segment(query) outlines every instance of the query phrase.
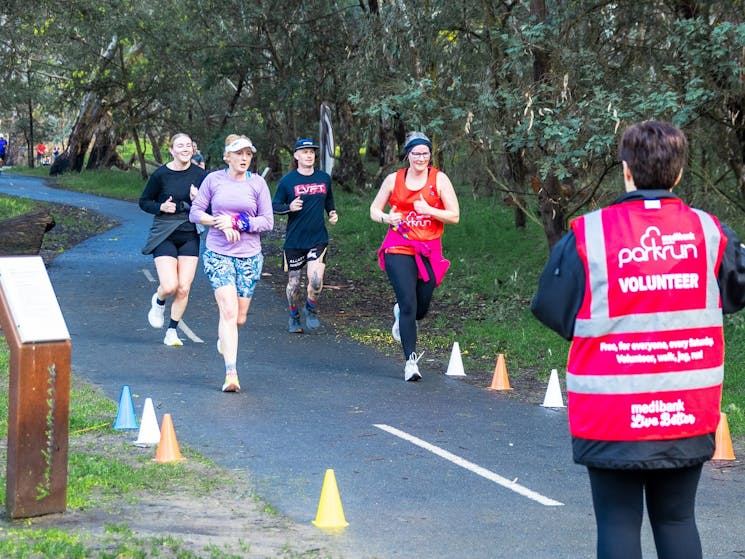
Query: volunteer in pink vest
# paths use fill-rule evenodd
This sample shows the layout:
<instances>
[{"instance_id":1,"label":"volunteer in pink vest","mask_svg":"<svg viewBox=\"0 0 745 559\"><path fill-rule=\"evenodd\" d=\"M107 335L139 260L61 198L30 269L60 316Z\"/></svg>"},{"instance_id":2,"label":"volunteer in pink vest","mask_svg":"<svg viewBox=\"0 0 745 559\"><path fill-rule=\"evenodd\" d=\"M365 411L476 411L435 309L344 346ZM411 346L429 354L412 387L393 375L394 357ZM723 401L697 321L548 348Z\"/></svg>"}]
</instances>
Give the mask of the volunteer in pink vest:
<instances>
[{"instance_id":1,"label":"volunteer in pink vest","mask_svg":"<svg viewBox=\"0 0 745 559\"><path fill-rule=\"evenodd\" d=\"M670 191L681 179L687 155L687 139L680 130L665 122L647 121L627 128L619 146L626 192L611 205L572 220L570 230L553 248L532 303L532 312L542 323L571 341L566 378L569 422L574 461L588 468L597 527L597 555L599 559L641 559L641 528L645 499L659 559L700 559L703 552L695 520L695 498L703 464L712 457L720 411L724 358L723 315L745 307L745 252L734 232L709 213L689 207Z\"/></svg>"},{"instance_id":2,"label":"volunteer in pink vest","mask_svg":"<svg viewBox=\"0 0 745 559\"><path fill-rule=\"evenodd\" d=\"M387 225L387 234L378 252L380 266L387 274L396 296L392 336L401 343L405 359L404 376L405 381L416 381L422 378L417 364L423 353L416 353L417 331L416 321L426 317L435 287L440 284L450 264L443 256L441 240L445 224L457 224L460 216L458 200L452 184L446 174L431 165L432 142L424 133L416 131L408 134L404 148L409 165L386 177L370 207L371 220Z\"/></svg>"}]
</instances>

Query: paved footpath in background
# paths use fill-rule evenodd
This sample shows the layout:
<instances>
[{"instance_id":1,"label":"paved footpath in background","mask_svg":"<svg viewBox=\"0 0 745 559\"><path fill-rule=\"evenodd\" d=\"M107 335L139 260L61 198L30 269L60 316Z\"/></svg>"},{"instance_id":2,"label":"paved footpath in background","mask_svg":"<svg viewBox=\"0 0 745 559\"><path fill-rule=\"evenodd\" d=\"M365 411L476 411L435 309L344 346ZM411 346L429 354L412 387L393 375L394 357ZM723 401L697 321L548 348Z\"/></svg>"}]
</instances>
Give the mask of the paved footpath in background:
<instances>
[{"instance_id":1,"label":"paved footpath in background","mask_svg":"<svg viewBox=\"0 0 745 559\"><path fill-rule=\"evenodd\" d=\"M572 463L565 411L516 402L499 393L476 387L427 368L425 356L422 382L404 383L401 363L324 328L315 334L288 335L284 299L262 283L256 290L246 327L241 330L238 366L243 392L235 395L219 392L223 377L222 358L215 352L217 307L200 265L184 319L197 341L182 335L186 345L177 349L161 345L164 332L150 329L146 316L154 288L152 258L140 254L152 218L131 203L48 188L40 180L0 173L0 192L85 207L117 219L122 225L83 243L56 258L48 271L71 335L73 373L95 385L116 402L124 384L131 386L138 418L146 396L154 400L157 415L171 413L179 443L199 451L223 467L247 471L258 495L296 522L310 523L315 517L326 468L334 469L348 528L330 536L347 558L381 558L486 559L526 557L544 559L593 557L595 530L586 471ZM728 464L706 464L698 497L698 519L707 559L745 557L745 475L740 460ZM649 528L645 525L644 557L655 557ZM324 297L341 296L330 291Z\"/></svg>"}]
</instances>

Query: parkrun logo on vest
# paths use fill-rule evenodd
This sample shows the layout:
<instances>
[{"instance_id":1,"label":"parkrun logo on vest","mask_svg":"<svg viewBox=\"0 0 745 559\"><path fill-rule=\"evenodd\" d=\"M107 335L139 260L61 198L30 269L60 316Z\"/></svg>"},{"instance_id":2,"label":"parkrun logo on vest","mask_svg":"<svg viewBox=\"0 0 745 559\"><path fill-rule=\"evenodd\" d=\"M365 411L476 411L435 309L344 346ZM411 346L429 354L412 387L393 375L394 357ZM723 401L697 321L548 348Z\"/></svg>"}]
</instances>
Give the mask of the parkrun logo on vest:
<instances>
[{"instance_id":1,"label":"parkrun logo on vest","mask_svg":"<svg viewBox=\"0 0 745 559\"><path fill-rule=\"evenodd\" d=\"M619 269L631 262L665 261L669 259L684 260L690 257L697 257L697 245L685 241L695 241L694 233L683 233L677 232L672 234L662 235L659 229L655 226L650 226L641 237L639 246L631 248L622 248L618 253Z\"/></svg>"}]
</instances>

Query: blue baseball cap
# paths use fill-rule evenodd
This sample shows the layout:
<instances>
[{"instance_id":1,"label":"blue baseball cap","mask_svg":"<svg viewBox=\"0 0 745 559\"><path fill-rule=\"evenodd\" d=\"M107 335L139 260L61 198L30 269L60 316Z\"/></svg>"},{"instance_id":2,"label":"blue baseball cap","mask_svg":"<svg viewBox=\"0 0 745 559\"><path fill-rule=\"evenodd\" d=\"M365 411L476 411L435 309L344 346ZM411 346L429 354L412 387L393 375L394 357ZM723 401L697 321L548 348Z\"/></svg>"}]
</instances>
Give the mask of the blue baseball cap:
<instances>
[{"instance_id":1,"label":"blue baseball cap","mask_svg":"<svg viewBox=\"0 0 745 559\"><path fill-rule=\"evenodd\" d=\"M319 146L315 144L313 140L308 138L301 138L296 141L295 146L293 152L294 152L300 149L310 148L315 149L319 149Z\"/></svg>"}]
</instances>

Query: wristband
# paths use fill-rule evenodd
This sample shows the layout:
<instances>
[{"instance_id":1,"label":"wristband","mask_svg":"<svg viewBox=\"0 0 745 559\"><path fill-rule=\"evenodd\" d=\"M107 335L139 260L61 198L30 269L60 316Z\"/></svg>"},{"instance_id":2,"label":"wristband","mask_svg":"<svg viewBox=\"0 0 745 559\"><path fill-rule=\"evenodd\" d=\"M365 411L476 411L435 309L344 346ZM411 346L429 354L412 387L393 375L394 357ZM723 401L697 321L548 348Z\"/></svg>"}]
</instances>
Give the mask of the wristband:
<instances>
[{"instance_id":1,"label":"wristband","mask_svg":"<svg viewBox=\"0 0 745 559\"><path fill-rule=\"evenodd\" d=\"M232 216L232 228L241 232L246 232L250 230L250 218L246 212L242 212L242 213Z\"/></svg>"}]
</instances>

